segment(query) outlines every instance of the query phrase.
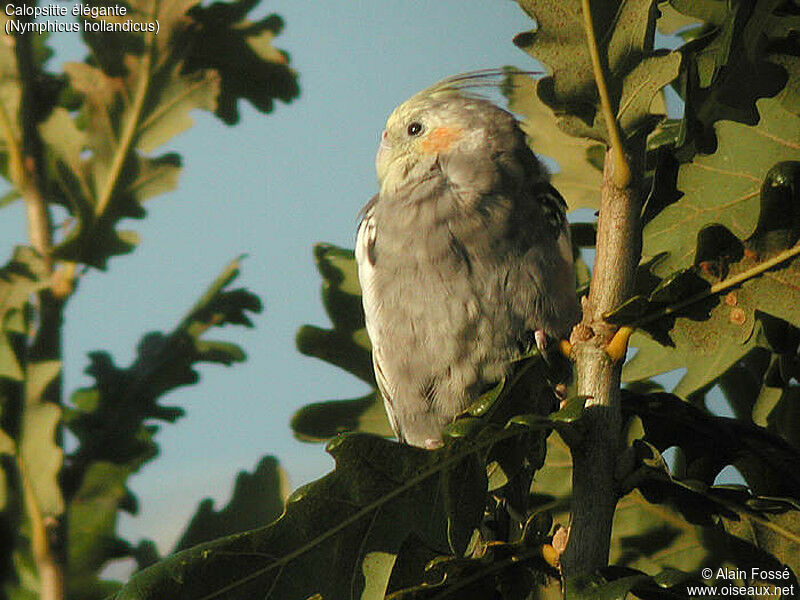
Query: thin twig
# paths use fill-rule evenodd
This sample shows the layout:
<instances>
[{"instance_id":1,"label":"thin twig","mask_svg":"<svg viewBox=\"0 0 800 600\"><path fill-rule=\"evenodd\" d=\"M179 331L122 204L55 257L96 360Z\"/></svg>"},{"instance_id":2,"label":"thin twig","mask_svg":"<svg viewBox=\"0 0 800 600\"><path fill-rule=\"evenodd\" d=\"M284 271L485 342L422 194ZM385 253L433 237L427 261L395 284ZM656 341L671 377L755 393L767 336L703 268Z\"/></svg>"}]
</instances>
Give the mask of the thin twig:
<instances>
[{"instance_id":1,"label":"thin twig","mask_svg":"<svg viewBox=\"0 0 800 600\"><path fill-rule=\"evenodd\" d=\"M10 172L12 182L26 203L27 216L30 245L43 257L47 271L52 271L52 262L50 256L52 244L52 224L43 189L43 147L38 128L39 123L36 117L39 99L37 95L36 83L38 75L33 55L31 35L19 34L13 36L18 82L20 89L20 101L18 118L20 131L20 140L15 139L12 123L14 115L2 114L2 130L9 146Z\"/></svg>"},{"instance_id":2,"label":"thin twig","mask_svg":"<svg viewBox=\"0 0 800 600\"><path fill-rule=\"evenodd\" d=\"M17 449L17 468L22 486L25 507L31 527L31 548L37 567L40 583L40 600L62 600L64 596L64 579L62 567L55 558L51 549L49 541L48 529L38 503L26 469Z\"/></svg>"},{"instance_id":3,"label":"thin twig","mask_svg":"<svg viewBox=\"0 0 800 600\"><path fill-rule=\"evenodd\" d=\"M4 114L3 130L8 141L13 138L13 119L18 118L20 137L11 147L11 174L13 182L26 204L28 234L31 247L41 256L47 273L53 273L52 248L52 222L46 197L46 179L44 175L44 146L39 133L39 116L42 107L37 84L41 75L34 58L32 34L18 34L13 36L20 100L18 115ZM17 452L17 460L25 506L31 526L31 544L39 582L41 600L64 600L64 559L58 549L58 539L63 533L61 514L53 515L52 522L46 522L30 480L28 468ZM38 294L37 317L39 324L26 349L25 363L30 366L43 360L60 360L60 326L63 304L55 299L46 288ZM61 388L56 374L55 381L35 402L61 404ZM29 385L25 385L25 410L30 410Z\"/></svg>"},{"instance_id":4,"label":"thin twig","mask_svg":"<svg viewBox=\"0 0 800 600\"><path fill-rule=\"evenodd\" d=\"M23 174L22 163L23 165L20 141L15 135L12 124L13 117L7 114L4 107L0 103L0 128L4 138L9 159L9 176L12 182L19 190L21 178Z\"/></svg>"},{"instance_id":5,"label":"thin twig","mask_svg":"<svg viewBox=\"0 0 800 600\"><path fill-rule=\"evenodd\" d=\"M608 130L615 165L614 174L614 181L617 187L624 188L629 185L631 174L629 165L626 157L622 140L617 121L611 106L610 97L601 61L592 19L590 5L590 0L582 0L582 9L584 20L584 26L595 80L600 100L602 113Z\"/></svg>"},{"instance_id":6,"label":"thin twig","mask_svg":"<svg viewBox=\"0 0 800 600\"><path fill-rule=\"evenodd\" d=\"M133 149L140 123L141 114L147 97L150 83L153 46L153 33L148 32L145 41L145 48L140 65L132 107L127 116L120 139L115 152L105 181L95 207L95 214L98 218L103 215L112 199L125 163Z\"/></svg>"},{"instance_id":7,"label":"thin twig","mask_svg":"<svg viewBox=\"0 0 800 600\"><path fill-rule=\"evenodd\" d=\"M769 270L800 255L800 244L782 252L771 258L734 276L719 282L685 300L658 310L635 321L630 327L637 328L662 318L679 312L689 306L741 284L760 275Z\"/></svg>"}]
</instances>

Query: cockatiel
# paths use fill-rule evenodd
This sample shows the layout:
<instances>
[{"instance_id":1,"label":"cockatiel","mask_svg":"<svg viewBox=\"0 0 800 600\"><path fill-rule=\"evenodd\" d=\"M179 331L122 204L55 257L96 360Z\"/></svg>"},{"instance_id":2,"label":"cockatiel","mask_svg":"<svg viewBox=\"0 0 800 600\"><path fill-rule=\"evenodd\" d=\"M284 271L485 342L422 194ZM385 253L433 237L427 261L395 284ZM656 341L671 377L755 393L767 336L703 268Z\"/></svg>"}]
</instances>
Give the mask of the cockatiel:
<instances>
[{"instance_id":1,"label":"cockatiel","mask_svg":"<svg viewBox=\"0 0 800 600\"><path fill-rule=\"evenodd\" d=\"M391 425L401 442L430 449L441 445L441 429L509 371L511 363L536 344L542 349L546 337L566 337L579 315L565 202L549 182L545 168L527 146L525 136L513 115L469 90L486 83L486 72L453 76L411 97L389 116L375 161L380 190L362 210L355 253L376 378Z\"/></svg>"}]
</instances>

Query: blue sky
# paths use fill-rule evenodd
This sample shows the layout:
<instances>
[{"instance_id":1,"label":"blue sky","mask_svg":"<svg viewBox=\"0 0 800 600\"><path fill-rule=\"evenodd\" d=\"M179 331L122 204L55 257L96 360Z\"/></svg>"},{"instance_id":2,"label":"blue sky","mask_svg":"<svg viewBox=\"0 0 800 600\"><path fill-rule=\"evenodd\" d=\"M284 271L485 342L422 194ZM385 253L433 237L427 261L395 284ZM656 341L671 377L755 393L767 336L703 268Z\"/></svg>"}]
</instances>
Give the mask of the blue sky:
<instances>
[{"instance_id":1,"label":"blue sky","mask_svg":"<svg viewBox=\"0 0 800 600\"><path fill-rule=\"evenodd\" d=\"M256 14L279 13L287 26L274 43L291 54L292 66L300 73L301 98L264 116L243 104L241 124L231 129L205 113L195 113L196 126L162 149L180 152L185 163L178 190L149 200L147 220L124 224L140 233L143 242L133 254L111 260L108 272L89 272L67 309L65 335L65 390L91 383L83 373L89 350L106 349L120 365L130 364L139 337L149 330L170 330L225 264L240 253L248 253L239 283L259 294L266 305L253 330L232 329L215 335L242 344L250 359L232 368L201 366L201 384L173 392L162 403L184 406L188 416L157 434L162 455L133 478L130 485L140 502L139 515L121 518L120 532L134 543L142 537L155 539L162 553L169 550L202 497L215 498L218 508L228 499L236 472L253 469L261 456L274 453L282 462L294 487L324 474L333 465L321 445L299 443L287 425L294 410L312 401L359 396L366 388L354 378L324 363L299 355L294 346L295 331L304 323L328 326L319 297L319 282L310 251L317 240L353 247L357 211L375 191L374 156L384 121L393 108L415 92L450 74L509 64L534 70L538 65L510 42L513 36L533 24L512 0L486 2L385 0L378 2L343 0L281 0L262 3ZM0 257L8 257L14 244L25 242L23 208L19 203L0 212ZM55 39L59 52L51 66L82 57L77 34L63 34Z\"/></svg>"}]
</instances>

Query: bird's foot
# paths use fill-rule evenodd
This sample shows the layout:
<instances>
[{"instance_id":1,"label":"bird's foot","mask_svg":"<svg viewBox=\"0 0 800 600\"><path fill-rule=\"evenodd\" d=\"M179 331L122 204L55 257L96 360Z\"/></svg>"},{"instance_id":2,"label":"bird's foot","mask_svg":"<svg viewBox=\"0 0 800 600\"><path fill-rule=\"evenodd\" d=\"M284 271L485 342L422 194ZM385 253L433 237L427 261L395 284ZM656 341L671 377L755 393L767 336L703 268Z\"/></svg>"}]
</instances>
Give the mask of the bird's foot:
<instances>
[{"instance_id":1,"label":"bird's foot","mask_svg":"<svg viewBox=\"0 0 800 600\"><path fill-rule=\"evenodd\" d=\"M559 383L554 386L554 393L556 397L559 402L559 409L563 409L568 401L567 394L567 385L563 383Z\"/></svg>"},{"instance_id":2,"label":"bird's foot","mask_svg":"<svg viewBox=\"0 0 800 600\"><path fill-rule=\"evenodd\" d=\"M443 442L441 439L427 438L424 443L424 448L428 450L435 450L440 448L443 446Z\"/></svg>"},{"instance_id":3,"label":"bird's foot","mask_svg":"<svg viewBox=\"0 0 800 600\"><path fill-rule=\"evenodd\" d=\"M546 335L543 329L537 329L534 333L534 337L537 348L540 352L544 353L547 345Z\"/></svg>"}]
</instances>

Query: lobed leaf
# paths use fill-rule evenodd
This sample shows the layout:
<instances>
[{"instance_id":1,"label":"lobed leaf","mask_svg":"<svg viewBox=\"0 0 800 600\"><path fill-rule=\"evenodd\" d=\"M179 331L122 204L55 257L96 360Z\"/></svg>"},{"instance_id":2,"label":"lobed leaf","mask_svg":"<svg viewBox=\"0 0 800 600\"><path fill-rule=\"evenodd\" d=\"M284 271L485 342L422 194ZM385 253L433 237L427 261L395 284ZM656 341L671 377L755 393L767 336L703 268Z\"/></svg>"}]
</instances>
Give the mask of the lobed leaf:
<instances>
[{"instance_id":1,"label":"lobed leaf","mask_svg":"<svg viewBox=\"0 0 800 600\"><path fill-rule=\"evenodd\" d=\"M628 481L633 480L649 502L672 505L690 522L706 525L705 546L713 547L709 533L717 538L716 544L722 544L720 557L727 557L749 574L754 566L764 570L783 571L796 580L800 563L797 558L800 547L800 503L792 499L755 496L744 486L711 486L692 479L678 480L671 476L658 450L651 446L640 455L641 463ZM708 529L709 524L721 522L724 533L720 538L720 528ZM749 581L758 581L758 577L745 577ZM710 564L719 565L718 559ZM714 584L721 584L720 577Z\"/></svg>"},{"instance_id":2,"label":"lobed leaf","mask_svg":"<svg viewBox=\"0 0 800 600\"><path fill-rule=\"evenodd\" d=\"M676 52L653 52L650 48L657 12L653 0L616 0L591 4L592 18L598 41L600 55L606 60L605 69L612 108L626 137L649 132L663 116L653 101L661 89L677 77L682 57ZM559 114L559 126L569 135L609 143L607 126L599 114L599 102L586 37L580 0L535 2L528 0L519 0L519 5L536 21L537 29L518 35L514 40L515 44L548 66L553 75L542 79L537 89L539 98Z\"/></svg>"},{"instance_id":3,"label":"lobed leaf","mask_svg":"<svg viewBox=\"0 0 800 600\"><path fill-rule=\"evenodd\" d=\"M786 73L780 66L794 53L785 49L791 47L791 31L798 31L797 18L782 9L780 0L757 0L753 2L694 2L690 0L670 0L670 5L686 17L701 20L704 24L681 50L688 65L685 80L679 90L686 104L680 143L685 155L697 152L712 153L717 143L713 127L717 121L728 120L753 125L759 120L756 102L760 98L773 96L783 88L789 90Z\"/></svg>"},{"instance_id":4,"label":"lobed leaf","mask_svg":"<svg viewBox=\"0 0 800 600\"><path fill-rule=\"evenodd\" d=\"M642 421L645 433L644 439L660 451L676 445L682 450L686 477L711 485L721 470L728 465L734 465L744 476L756 494L769 496L787 496L800 499L800 478L791 466L800 461L800 453L779 437L756 425L749 424L736 419L713 416L681 400L672 394L652 393L645 396L628 393L623 395L623 409L627 414L638 416Z\"/></svg>"},{"instance_id":5,"label":"lobed leaf","mask_svg":"<svg viewBox=\"0 0 800 600\"><path fill-rule=\"evenodd\" d=\"M288 103L300 94L296 73L288 66L289 60L287 53L274 47L271 42L283 29L283 21L277 14L271 14L259 20L252 21L246 17L259 2L252 0L238 0L233 2L218 2L208 5L196 4L188 13L196 25L191 32L190 51L185 66L189 71L211 69L220 75L220 92L215 114L227 124L235 124L239 119L237 104L239 99L247 99L259 112L272 112L275 99Z\"/></svg>"},{"instance_id":6,"label":"lobed leaf","mask_svg":"<svg viewBox=\"0 0 800 600\"><path fill-rule=\"evenodd\" d=\"M302 441L315 442L326 441L341 433L352 431L357 431L390 437L394 435L387 418L383 403L376 390L367 395L356 399L324 401L307 405L296 411L292 417L290 425L296 437Z\"/></svg>"},{"instance_id":7,"label":"lobed leaf","mask_svg":"<svg viewBox=\"0 0 800 600\"><path fill-rule=\"evenodd\" d=\"M30 248L17 246L10 261L0 269L0 459L0 506L13 509L0 514L0 531L18 529L18 534L3 543L8 555L19 564L33 563L32 545L40 542L51 523L58 522L64 511L64 500L58 477L62 467L63 453L60 445L62 409L50 393L57 388L61 372L61 363L52 353L55 327L59 324L51 318L52 313L42 308L37 323L32 320L34 297L49 284L49 274L42 258ZM24 595L32 592L39 584L39 575L34 569L30 577L22 580L5 582L6 593ZM53 298L40 295L37 304L43 306Z\"/></svg>"},{"instance_id":8,"label":"lobed leaf","mask_svg":"<svg viewBox=\"0 0 800 600\"><path fill-rule=\"evenodd\" d=\"M554 160L558 165L558 169L551 177L551 181L564 197L568 204L570 210L599 206L600 190L602 182L602 166L598 167L589 159L590 153L602 148L597 142L572 136L564 132L558 125L556 115L539 97L537 90L540 82L525 75L512 73L502 89L509 100L510 110L523 116L522 127L534 152Z\"/></svg>"},{"instance_id":9,"label":"lobed leaf","mask_svg":"<svg viewBox=\"0 0 800 600\"><path fill-rule=\"evenodd\" d=\"M439 557L427 563L423 580L415 585L395 591L388 596L391 600L424 600L447 597L470 598L486 598L501 597L505 600L524 600L531 597L532 590L543 592L546 585L549 592L558 587L557 572L544 558L544 544L551 540L546 531L531 535L522 542L511 543L495 542L487 546L485 553L472 558L450 557Z\"/></svg>"},{"instance_id":10,"label":"lobed leaf","mask_svg":"<svg viewBox=\"0 0 800 600\"><path fill-rule=\"evenodd\" d=\"M0 269L0 377L22 382L24 376L23 367L18 356L14 341L16 336L27 331L27 319L26 312L31 295L45 287L47 277L42 260L32 249L25 247L16 247L10 261Z\"/></svg>"},{"instance_id":11,"label":"lobed leaf","mask_svg":"<svg viewBox=\"0 0 800 600\"><path fill-rule=\"evenodd\" d=\"M131 1L127 14L116 21L143 23L159 22L159 35L148 32L85 32L84 38L92 50L91 58L81 63L67 63L64 69L79 110L76 120L64 109L58 109L40 126L55 200L65 206L74 219L54 250L55 257L104 269L110 257L131 251L139 241L134 234L116 229L122 219L144 217L143 201L174 188L181 167L180 158L176 154L152 155L157 149L192 125L191 112L196 109L214 111L230 125L238 119L236 104L240 97L248 98L260 111L271 110L274 97L288 102L299 94L295 73L288 67L287 56L270 45L283 24L276 15L252 23L246 15L258 4L257 0L241 0L202 6L196 1L186 0L155 5Z\"/></svg>"},{"instance_id":12,"label":"lobed leaf","mask_svg":"<svg viewBox=\"0 0 800 600\"><path fill-rule=\"evenodd\" d=\"M471 445L454 443L437 452L430 452L368 436L355 434L336 439L328 448L336 461L336 469L321 479L296 490L289 499L285 514L271 526L228 537L184 551L137 574L116 597L120 600L168 597L176 599L223 594L227 598L271 598L320 596L339 598L383 598L395 558L404 540L413 534L428 546L441 552L449 552L449 543L454 531L469 531L477 525L481 514L449 513L444 503L456 491L463 501L464 494L485 495L485 481L474 481L472 475L460 481L457 491L441 478L447 470L463 463L475 450Z\"/></svg>"},{"instance_id":13,"label":"lobed leaf","mask_svg":"<svg viewBox=\"0 0 800 600\"><path fill-rule=\"evenodd\" d=\"M795 245L800 237L800 161L782 161L770 168L760 189L759 209L752 236L743 242L720 225L710 225L700 231L694 257L695 267L674 273L660 280L651 273L660 270L664 257L659 257L640 271L640 285L650 291L633 297L606 317L618 323L641 323L652 339L638 332L630 342L639 351L625 367L624 379L634 381L684 366L688 370L674 391L679 395L687 396L709 385L755 349L773 346L763 327L776 331L774 323L784 322L797 327L800 318L794 298L800 282L800 275ZM738 285L726 287L719 296L711 293L711 284L720 285L734 278L742 279ZM681 308L681 302L693 297L696 301ZM779 261L772 268L764 270L771 262Z\"/></svg>"},{"instance_id":14,"label":"lobed leaf","mask_svg":"<svg viewBox=\"0 0 800 600\"><path fill-rule=\"evenodd\" d=\"M722 225L739 239L746 239L755 233L758 220L760 191L769 171L780 161L800 161L800 147L795 143L800 137L800 118L785 110L779 99L762 99L757 102L760 118L758 125L752 127L726 120L716 125L718 148L713 154L699 156L679 169L677 187L683 195L651 220L644 228L643 254L645 258L667 253L654 269L657 274L663 276L690 265L701 230L710 224Z\"/></svg>"},{"instance_id":15,"label":"lobed leaf","mask_svg":"<svg viewBox=\"0 0 800 600\"><path fill-rule=\"evenodd\" d=\"M353 252L327 244L317 244L314 248L315 261L323 279L322 290L323 305L333 325L333 329L327 330L308 325L301 328L297 333L296 342L301 353L330 362L346 370L374 387L375 383L371 359L371 347L366 331L356 266Z\"/></svg>"},{"instance_id":16,"label":"lobed leaf","mask_svg":"<svg viewBox=\"0 0 800 600\"><path fill-rule=\"evenodd\" d=\"M202 501L172 552L184 550L199 544L236 533L260 527L277 519L283 513L286 500L289 495L287 474L273 456L265 456L259 462L252 474L242 471L237 475L231 499L225 507L218 511L213 511L213 502L210 498Z\"/></svg>"},{"instance_id":17,"label":"lobed leaf","mask_svg":"<svg viewBox=\"0 0 800 600\"><path fill-rule=\"evenodd\" d=\"M183 408L162 406L159 402L164 394L180 386L196 383L200 378L195 366L202 361L227 365L244 360L244 354L238 346L205 341L201 336L211 327L220 327L230 323L249 325L248 313L261 311L259 299L247 291L226 289L239 274L239 261L234 261L216 279L175 330L167 334L152 331L142 338L133 364L126 368L117 367L107 353L99 352L90 353L91 362L86 371L97 380L94 386L77 390L72 397L73 406L66 416L66 424L78 443L62 473L61 481L67 498L70 527L66 546L70 562L68 589L81 597L97 597L105 589L96 577L109 560L134 554L134 549L116 536L116 524L119 511L136 512L135 499L126 487L128 478L157 454L154 421L173 422L183 415ZM187 535L196 539L203 536L214 520L213 515L203 514ZM228 517L219 514L216 528L222 530ZM251 517L263 516L264 512L252 511Z\"/></svg>"}]
</instances>

